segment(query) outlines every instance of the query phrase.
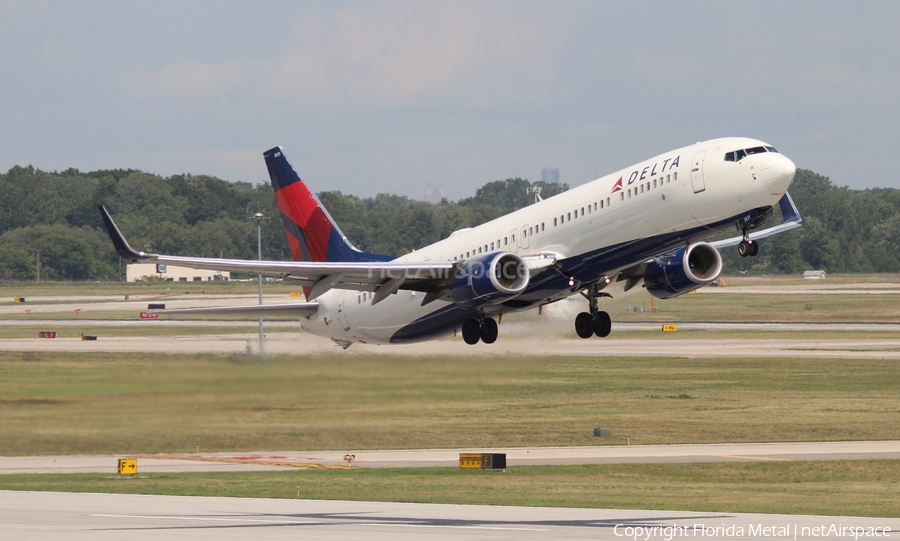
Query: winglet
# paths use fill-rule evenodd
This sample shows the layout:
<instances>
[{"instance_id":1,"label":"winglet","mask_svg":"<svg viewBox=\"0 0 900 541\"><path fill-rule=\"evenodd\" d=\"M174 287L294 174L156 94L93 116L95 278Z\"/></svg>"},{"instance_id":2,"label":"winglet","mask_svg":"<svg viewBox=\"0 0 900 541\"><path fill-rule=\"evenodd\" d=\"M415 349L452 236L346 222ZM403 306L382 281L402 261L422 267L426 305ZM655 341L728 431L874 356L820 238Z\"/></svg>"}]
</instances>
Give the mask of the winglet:
<instances>
[{"instance_id":1,"label":"winglet","mask_svg":"<svg viewBox=\"0 0 900 541\"><path fill-rule=\"evenodd\" d=\"M110 238L118 255L124 259L134 262L151 258L144 252L138 252L131 248L103 205L98 205L98 207Z\"/></svg>"},{"instance_id":2,"label":"winglet","mask_svg":"<svg viewBox=\"0 0 900 541\"><path fill-rule=\"evenodd\" d=\"M788 192L785 192L784 195L779 202L780 208L783 218L783 223L796 223L798 224L802 222L802 218L797 208Z\"/></svg>"}]
</instances>

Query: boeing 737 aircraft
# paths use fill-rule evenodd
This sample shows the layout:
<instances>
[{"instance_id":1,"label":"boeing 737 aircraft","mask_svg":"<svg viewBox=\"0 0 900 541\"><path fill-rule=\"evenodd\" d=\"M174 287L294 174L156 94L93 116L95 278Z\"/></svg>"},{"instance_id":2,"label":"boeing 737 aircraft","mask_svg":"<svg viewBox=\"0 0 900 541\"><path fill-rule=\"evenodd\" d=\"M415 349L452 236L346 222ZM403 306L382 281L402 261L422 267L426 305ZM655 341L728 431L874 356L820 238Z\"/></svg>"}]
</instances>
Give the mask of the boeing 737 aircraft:
<instances>
[{"instance_id":1,"label":"boeing 737 aircraft","mask_svg":"<svg viewBox=\"0 0 900 541\"><path fill-rule=\"evenodd\" d=\"M298 318L304 331L326 337L345 348L353 343L394 344L428 340L460 332L466 344L493 343L498 337L497 319L504 314L541 307L580 293L586 300L587 310L575 318L575 329L580 338L607 337L611 328L610 315L598 307L609 283L624 281L625 291L639 284L657 298L671 298L697 289L716 280L723 268L719 248L737 245L741 256L756 256L759 239L799 226L802 218L786 190L794 178L795 164L765 142L746 138L720 138L672 150L481 225L452 233L448 238L400 257L365 253L353 247L315 195L299 177L278 146L263 153L295 261L253 261L160 255L132 250L104 207L99 208L118 255L130 262L153 262L194 268L279 276L303 286L307 300L303 303L169 310L165 313L243 314L248 316L291 315ZM741 235L714 243L703 241L735 227ZM777 204L780 208L783 223L762 230Z\"/></svg>"}]
</instances>

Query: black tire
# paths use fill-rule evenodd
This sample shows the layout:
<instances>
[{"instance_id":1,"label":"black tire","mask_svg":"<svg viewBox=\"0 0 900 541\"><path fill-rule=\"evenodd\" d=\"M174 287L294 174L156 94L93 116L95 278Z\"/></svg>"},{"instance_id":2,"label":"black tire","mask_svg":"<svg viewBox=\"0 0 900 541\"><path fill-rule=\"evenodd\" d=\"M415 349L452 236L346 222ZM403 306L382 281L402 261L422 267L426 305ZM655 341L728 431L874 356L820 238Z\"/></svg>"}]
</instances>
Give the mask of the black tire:
<instances>
[{"instance_id":1,"label":"black tire","mask_svg":"<svg viewBox=\"0 0 900 541\"><path fill-rule=\"evenodd\" d=\"M482 323L480 337L485 344L492 344L497 340L499 331L497 322L491 318L485 318Z\"/></svg>"},{"instance_id":2,"label":"black tire","mask_svg":"<svg viewBox=\"0 0 900 541\"><path fill-rule=\"evenodd\" d=\"M462 326L462 334L465 342L470 345L475 345L481 340L481 329L477 320L473 318L470 318L465 320Z\"/></svg>"},{"instance_id":3,"label":"black tire","mask_svg":"<svg viewBox=\"0 0 900 541\"><path fill-rule=\"evenodd\" d=\"M738 252L741 257L747 257L750 253L752 249L750 244L746 241L741 241L738 246Z\"/></svg>"},{"instance_id":4,"label":"black tire","mask_svg":"<svg viewBox=\"0 0 900 541\"><path fill-rule=\"evenodd\" d=\"M758 255L759 249L759 244L755 242L751 242L750 244L751 248L749 255L750 257L754 257Z\"/></svg>"},{"instance_id":5,"label":"black tire","mask_svg":"<svg viewBox=\"0 0 900 541\"><path fill-rule=\"evenodd\" d=\"M599 311L594 319L594 334L598 337L603 338L609 335L611 331L611 319L608 313L604 311Z\"/></svg>"},{"instance_id":6,"label":"black tire","mask_svg":"<svg viewBox=\"0 0 900 541\"><path fill-rule=\"evenodd\" d=\"M578 313L578 315L575 320L575 329L578 336L585 339L590 338L594 333L594 321L590 314L586 312Z\"/></svg>"}]
</instances>

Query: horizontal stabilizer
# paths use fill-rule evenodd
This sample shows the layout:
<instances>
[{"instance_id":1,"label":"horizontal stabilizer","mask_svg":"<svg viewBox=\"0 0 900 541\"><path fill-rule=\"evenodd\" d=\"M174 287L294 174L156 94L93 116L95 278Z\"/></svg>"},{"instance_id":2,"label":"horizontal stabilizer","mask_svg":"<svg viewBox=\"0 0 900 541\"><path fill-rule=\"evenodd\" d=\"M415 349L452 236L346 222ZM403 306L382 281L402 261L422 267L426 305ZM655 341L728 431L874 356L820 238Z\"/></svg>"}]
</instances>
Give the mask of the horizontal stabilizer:
<instances>
[{"instance_id":1,"label":"horizontal stabilizer","mask_svg":"<svg viewBox=\"0 0 900 541\"><path fill-rule=\"evenodd\" d=\"M256 316L273 316L277 315L307 318L315 314L318 308L318 303L312 302L310 303L276 304L270 305L227 306L219 307L195 308L150 311L155 314L178 315L194 314L199 315L233 315Z\"/></svg>"}]
</instances>

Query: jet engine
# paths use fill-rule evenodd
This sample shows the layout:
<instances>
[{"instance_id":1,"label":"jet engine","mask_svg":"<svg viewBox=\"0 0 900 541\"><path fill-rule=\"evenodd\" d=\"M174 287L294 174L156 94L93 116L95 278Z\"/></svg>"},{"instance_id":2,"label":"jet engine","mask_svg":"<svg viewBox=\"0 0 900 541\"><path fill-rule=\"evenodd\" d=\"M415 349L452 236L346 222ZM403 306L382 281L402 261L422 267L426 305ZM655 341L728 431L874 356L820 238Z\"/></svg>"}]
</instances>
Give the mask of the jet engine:
<instances>
[{"instance_id":1,"label":"jet engine","mask_svg":"<svg viewBox=\"0 0 900 541\"><path fill-rule=\"evenodd\" d=\"M508 252L495 252L466 260L452 280L449 286L450 296L457 305L467 309L473 309L501 303L517 296L523 292L529 283L529 274L526 264L518 255Z\"/></svg>"},{"instance_id":2,"label":"jet engine","mask_svg":"<svg viewBox=\"0 0 900 541\"><path fill-rule=\"evenodd\" d=\"M722 269L722 259L717 249L706 242L699 242L662 256L655 259L645 273L644 278L644 286L653 296L663 299L671 298L697 289L717 279Z\"/></svg>"}]
</instances>

